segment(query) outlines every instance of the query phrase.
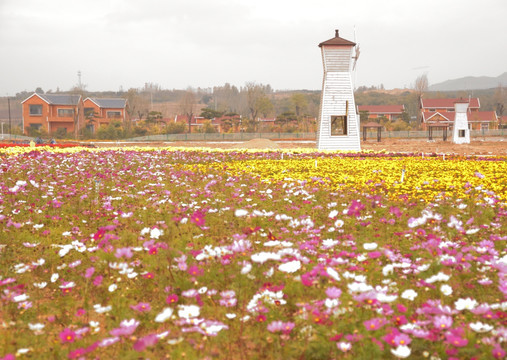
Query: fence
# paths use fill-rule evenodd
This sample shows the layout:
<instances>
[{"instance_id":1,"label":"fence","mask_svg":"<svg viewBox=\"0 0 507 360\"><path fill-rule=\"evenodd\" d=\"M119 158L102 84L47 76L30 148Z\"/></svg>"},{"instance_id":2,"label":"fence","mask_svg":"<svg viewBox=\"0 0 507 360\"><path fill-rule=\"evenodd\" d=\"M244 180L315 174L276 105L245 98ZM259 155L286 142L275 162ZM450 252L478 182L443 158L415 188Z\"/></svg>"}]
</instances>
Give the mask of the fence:
<instances>
[{"instance_id":1,"label":"fence","mask_svg":"<svg viewBox=\"0 0 507 360\"><path fill-rule=\"evenodd\" d=\"M316 140L316 133L208 133L194 133L186 134L170 134L152 135L127 139L125 141L143 142L158 141L168 141L172 142L183 141L231 141L238 142L261 138L273 140ZM411 130L409 131L382 131L382 138L397 138L406 139L413 138L428 139L428 131L419 131ZM499 137L507 136L507 129L500 129L496 130L471 130L471 139L489 137L501 136ZM377 130L372 131L367 131L367 139L377 139ZM438 140L442 138L442 130L436 130L432 133L434 139ZM452 140L452 133L448 132L448 140Z\"/></svg>"}]
</instances>

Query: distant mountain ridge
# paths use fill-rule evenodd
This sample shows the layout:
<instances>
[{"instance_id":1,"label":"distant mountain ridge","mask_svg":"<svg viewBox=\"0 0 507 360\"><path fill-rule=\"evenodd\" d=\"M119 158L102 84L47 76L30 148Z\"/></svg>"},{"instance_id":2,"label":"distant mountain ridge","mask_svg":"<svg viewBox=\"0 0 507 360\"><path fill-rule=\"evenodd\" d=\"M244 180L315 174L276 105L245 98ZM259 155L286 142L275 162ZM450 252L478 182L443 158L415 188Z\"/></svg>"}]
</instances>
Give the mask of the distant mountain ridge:
<instances>
[{"instance_id":1,"label":"distant mountain ridge","mask_svg":"<svg viewBox=\"0 0 507 360\"><path fill-rule=\"evenodd\" d=\"M504 73L496 77L491 77L485 76L475 77L471 76L455 79L449 80L436 84L430 85L428 89L431 91L445 91L468 90L475 90L497 88L500 84L503 86L507 86L507 72Z\"/></svg>"}]
</instances>

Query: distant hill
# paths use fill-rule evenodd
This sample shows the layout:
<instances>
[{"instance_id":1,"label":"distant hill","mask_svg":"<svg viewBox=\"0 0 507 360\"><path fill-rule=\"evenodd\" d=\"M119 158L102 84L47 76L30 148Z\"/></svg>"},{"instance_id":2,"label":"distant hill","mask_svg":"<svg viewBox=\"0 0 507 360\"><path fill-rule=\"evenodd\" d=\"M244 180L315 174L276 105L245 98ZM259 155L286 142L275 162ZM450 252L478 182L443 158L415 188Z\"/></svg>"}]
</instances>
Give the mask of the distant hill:
<instances>
[{"instance_id":1,"label":"distant hill","mask_svg":"<svg viewBox=\"0 0 507 360\"><path fill-rule=\"evenodd\" d=\"M443 91L466 90L471 90L488 89L495 88L502 84L502 86L507 86L507 71L497 77L490 77L484 76L476 77L470 76L446 81L429 86L429 91Z\"/></svg>"}]
</instances>

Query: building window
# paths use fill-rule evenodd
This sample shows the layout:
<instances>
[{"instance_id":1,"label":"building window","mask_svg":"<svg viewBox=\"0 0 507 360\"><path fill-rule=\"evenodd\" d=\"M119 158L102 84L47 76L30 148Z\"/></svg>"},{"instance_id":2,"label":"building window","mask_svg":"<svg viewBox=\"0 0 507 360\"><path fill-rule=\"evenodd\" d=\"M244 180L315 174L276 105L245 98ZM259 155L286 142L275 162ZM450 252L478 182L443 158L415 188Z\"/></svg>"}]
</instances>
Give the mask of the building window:
<instances>
[{"instance_id":1,"label":"building window","mask_svg":"<svg viewBox=\"0 0 507 360\"><path fill-rule=\"evenodd\" d=\"M35 130L39 130L42 126L42 124L30 124L30 129Z\"/></svg>"},{"instance_id":2,"label":"building window","mask_svg":"<svg viewBox=\"0 0 507 360\"><path fill-rule=\"evenodd\" d=\"M58 117L72 117L74 114L74 110L72 109L58 109Z\"/></svg>"},{"instance_id":3,"label":"building window","mask_svg":"<svg viewBox=\"0 0 507 360\"><path fill-rule=\"evenodd\" d=\"M481 130L489 130L489 124L487 123L481 123L480 128L481 126Z\"/></svg>"},{"instance_id":4,"label":"building window","mask_svg":"<svg viewBox=\"0 0 507 360\"><path fill-rule=\"evenodd\" d=\"M107 111L107 118L120 118L121 116L121 111Z\"/></svg>"},{"instance_id":5,"label":"building window","mask_svg":"<svg viewBox=\"0 0 507 360\"><path fill-rule=\"evenodd\" d=\"M428 111L433 112L437 111L435 110L437 109L430 109L432 108L428 109Z\"/></svg>"},{"instance_id":6,"label":"building window","mask_svg":"<svg viewBox=\"0 0 507 360\"><path fill-rule=\"evenodd\" d=\"M94 125L92 124L88 125L86 125L87 132L88 130L90 133L94 133Z\"/></svg>"},{"instance_id":7,"label":"building window","mask_svg":"<svg viewBox=\"0 0 507 360\"><path fill-rule=\"evenodd\" d=\"M463 138L465 137L466 130L462 129L461 129L459 130L458 131L458 137Z\"/></svg>"},{"instance_id":8,"label":"building window","mask_svg":"<svg viewBox=\"0 0 507 360\"><path fill-rule=\"evenodd\" d=\"M342 115L340 116L331 116L331 136L334 136L347 135L347 117L346 115Z\"/></svg>"},{"instance_id":9,"label":"building window","mask_svg":"<svg viewBox=\"0 0 507 360\"><path fill-rule=\"evenodd\" d=\"M94 114L94 108L90 108L86 107L85 109L84 107L84 113L86 117L93 116Z\"/></svg>"},{"instance_id":10,"label":"building window","mask_svg":"<svg viewBox=\"0 0 507 360\"><path fill-rule=\"evenodd\" d=\"M42 105L29 105L29 115L32 116L41 116L42 114Z\"/></svg>"}]
</instances>

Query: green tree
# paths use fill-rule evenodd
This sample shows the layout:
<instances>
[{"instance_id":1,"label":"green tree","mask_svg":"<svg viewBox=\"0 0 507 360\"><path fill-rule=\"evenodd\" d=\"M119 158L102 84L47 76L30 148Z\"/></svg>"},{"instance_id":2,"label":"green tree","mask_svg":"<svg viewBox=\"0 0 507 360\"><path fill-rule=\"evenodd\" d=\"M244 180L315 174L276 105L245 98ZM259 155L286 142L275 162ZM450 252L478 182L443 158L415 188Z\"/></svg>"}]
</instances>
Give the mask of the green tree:
<instances>
[{"instance_id":1,"label":"green tree","mask_svg":"<svg viewBox=\"0 0 507 360\"><path fill-rule=\"evenodd\" d=\"M200 115L202 117L206 119L210 119L217 118L223 116L224 112L225 111L219 111L212 109L208 107L208 108L203 109Z\"/></svg>"},{"instance_id":2,"label":"green tree","mask_svg":"<svg viewBox=\"0 0 507 360\"><path fill-rule=\"evenodd\" d=\"M147 123L151 124L155 124L161 120L163 119L162 113L157 111L150 111L147 116L146 121Z\"/></svg>"}]
</instances>

